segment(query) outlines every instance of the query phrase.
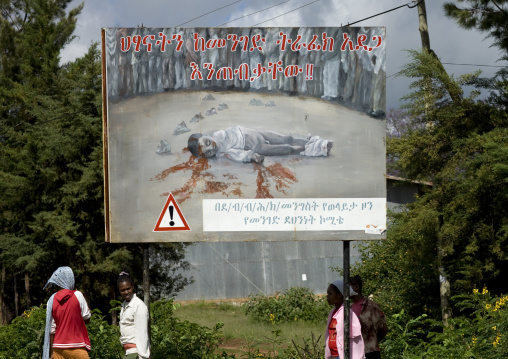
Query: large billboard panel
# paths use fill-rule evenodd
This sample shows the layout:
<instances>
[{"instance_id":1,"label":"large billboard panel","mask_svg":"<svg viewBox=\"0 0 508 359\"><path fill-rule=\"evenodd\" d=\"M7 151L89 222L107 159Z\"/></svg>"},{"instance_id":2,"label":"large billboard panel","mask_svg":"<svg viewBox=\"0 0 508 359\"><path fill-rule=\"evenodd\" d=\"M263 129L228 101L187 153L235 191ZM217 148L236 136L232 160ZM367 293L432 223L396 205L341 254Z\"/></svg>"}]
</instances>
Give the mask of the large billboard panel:
<instances>
[{"instance_id":1,"label":"large billboard panel","mask_svg":"<svg viewBox=\"0 0 508 359\"><path fill-rule=\"evenodd\" d=\"M381 27L361 28L342 27L320 28L103 28L103 57L106 238L111 242L348 240L382 239L386 228L385 141L385 29Z\"/></svg>"}]
</instances>

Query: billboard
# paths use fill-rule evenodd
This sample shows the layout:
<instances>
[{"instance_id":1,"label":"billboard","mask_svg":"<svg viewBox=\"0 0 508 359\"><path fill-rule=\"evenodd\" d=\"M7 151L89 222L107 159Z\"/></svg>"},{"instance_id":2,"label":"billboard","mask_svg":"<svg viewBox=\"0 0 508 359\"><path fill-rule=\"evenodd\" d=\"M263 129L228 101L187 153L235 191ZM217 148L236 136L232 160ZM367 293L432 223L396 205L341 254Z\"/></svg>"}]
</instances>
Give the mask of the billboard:
<instances>
[{"instance_id":1,"label":"billboard","mask_svg":"<svg viewBox=\"0 0 508 359\"><path fill-rule=\"evenodd\" d=\"M107 28L102 30L103 62L104 141L106 241L114 242L348 240L383 239L386 226L385 93L385 29L381 27L314 27L294 28Z\"/></svg>"}]
</instances>

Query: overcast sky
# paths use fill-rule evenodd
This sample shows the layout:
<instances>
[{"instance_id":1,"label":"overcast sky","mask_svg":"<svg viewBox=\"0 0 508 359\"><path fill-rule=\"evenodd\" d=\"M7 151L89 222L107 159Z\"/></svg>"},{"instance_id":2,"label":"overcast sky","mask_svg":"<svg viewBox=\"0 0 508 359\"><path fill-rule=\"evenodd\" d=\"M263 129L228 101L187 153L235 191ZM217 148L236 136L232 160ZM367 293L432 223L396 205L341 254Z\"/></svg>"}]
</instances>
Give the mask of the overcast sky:
<instances>
[{"instance_id":1,"label":"overcast sky","mask_svg":"<svg viewBox=\"0 0 508 359\"><path fill-rule=\"evenodd\" d=\"M230 22L224 26L241 27L249 27L259 24L264 27L341 26L394 8L411 2L407 0L385 0L381 1L365 0L186 0L84 0L84 8L79 16L75 33L78 37L64 49L61 55L63 63L84 55L93 41L100 42L100 30L105 27L134 27L143 25L147 27L174 27L186 22L184 26L213 27L280 3L282 5ZM474 64L498 66L506 63L496 61L502 56L498 48L490 47L492 41L483 34L474 30L469 31L459 28L453 20L446 18L442 9L443 0L426 0L431 47L443 62L462 64ZM406 49L421 49L417 8L404 7L359 23L353 26L386 26L387 109L400 107L401 103L400 98L407 92L410 80L394 76L408 60ZM481 69L486 77L492 75L500 68L450 65L444 64L447 71L456 76ZM187 23L187 21L232 3L232 5ZM83 0L74 0L68 9L78 6Z\"/></svg>"}]
</instances>

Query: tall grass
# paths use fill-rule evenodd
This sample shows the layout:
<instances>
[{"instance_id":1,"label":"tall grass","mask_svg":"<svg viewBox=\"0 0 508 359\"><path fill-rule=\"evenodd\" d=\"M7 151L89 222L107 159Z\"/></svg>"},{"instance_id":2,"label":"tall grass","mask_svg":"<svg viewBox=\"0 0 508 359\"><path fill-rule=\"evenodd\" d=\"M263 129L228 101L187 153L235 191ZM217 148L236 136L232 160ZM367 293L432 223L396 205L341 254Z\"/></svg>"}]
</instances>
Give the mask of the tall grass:
<instances>
[{"instance_id":1,"label":"tall grass","mask_svg":"<svg viewBox=\"0 0 508 359\"><path fill-rule=\"evenodd\" d=\"M293 339L298 342L303 338L310 338L312 332L318 337L325 332L326 318L322 318L320 323L311 324L301 321L288 322L279 324L275 321L269 324L257 322L253 320L246 315L246 309L245 305L239 306L226 303L217 304L203 301L191 304L182 305L174 311L174 315L179 319L191 321L203 326L212 327L218 322L224 323L222 330L225 341L242 340L249 345L265 345L270 343L275 336L274 331L279 331L278 339L283 345L292 346L291 340ZM323 337L320 342L324 343Z\"/></svg>"}]
</instances>

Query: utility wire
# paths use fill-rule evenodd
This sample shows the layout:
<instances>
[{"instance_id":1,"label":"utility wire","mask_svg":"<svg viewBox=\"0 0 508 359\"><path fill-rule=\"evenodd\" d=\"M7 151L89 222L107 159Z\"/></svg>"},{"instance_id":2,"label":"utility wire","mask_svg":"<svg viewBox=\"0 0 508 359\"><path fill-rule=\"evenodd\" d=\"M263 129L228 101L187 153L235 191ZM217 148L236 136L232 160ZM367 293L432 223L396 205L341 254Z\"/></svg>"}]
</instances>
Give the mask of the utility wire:
<instances>
[{"instance_id":1,"label":"utility wire","mask_svg":"<svg viewBox=\"0 0 508 359\"><path fill-rule=\"evenodd\" d=\"M221 7L206 13L192 19L185 22L181 24L177 25L177 27L179 27L192 21L205 16L212 13L227 7L239 2L243 0L238 0L232 3Z\"/></svg>"},{"instance_id":2,"label":"utility wire","mask_svg":"<svg viewBox=\"0 0 508 359\"><path fill-rule=\"evenodd\" d=\"M470 66L486 67L501 68L508 67L508 65L503 66L493 65L475 64L466 64L458 63L442 62L442 64L453 65Z\"/></svg>"},{"instance_id":3,"label":"utility wire","mask_svg":"<svg viewBox=\"0 0 508 359\"><path fill-rule=\"evenodd\" d=\"M363 21L398 9L406 6L409 8L413 8L417 6L421 1L414 0L411 2L380 13L371 16L348 24L345 26L349 26ZM184 25L192 21L205 16L212 13L227 7L239 2L243 0L238 0L232 3L221 7L206 13L180 24L176 26L178 27ZM251 26L257 26L264 23L285 15L289 13L293 12L307 6L319 1L320 0L316 0L311 2L277 16L253 25ZM219 27L229 23L249 16L269 9L283 4L291 0L287 0L280 3L252 13L243 16L229 21L219 25L216 27Z\"/></svg>"},{"instance_id":4,"label":"utility wire","mask_svg":"<svg viewBox=\"0 0 508 359\"><path fill-rule=\"evenodd\" d=\"M277 4L263 9L249 14L243 16L229 21L219 25L216 27L220 27L231 22L241 19L254 14L270 9L277 6L282 5L282 4L290 1L291 0L287 0Z\"/></svg>"},{"instance_id":5,"label":"utility wire","mask_svg":"<svg viewBox=\"0 0 508 359\"><path fill-rule=\"evenodd\" d=\"M313 3L317 2L320 0L316 0L309 3L303 5L299 7L289 11L277 16L267 20L261 22L253 25L251 26L256 26L261 24L272 20L285 15L289 13L297 10L312 4Z\"/></svg>"},{"instance_id":6,"label":"utility wire","mask_svg":"<svg viewBox=\"0 0 508 359\"><path fill-rule=\"evenodd\" d=\"M382 12L366 18L350 23L347 24L346 27L363 21L371 18L376 17L383 14L396 10L405 6L406 6L409 8L413 8L417 6L422 0L418 1L420 2L413 1L409 3L402 5L386 11ZM414 5L409 6L412 2Z\"/></svg>"}]
</instances>

